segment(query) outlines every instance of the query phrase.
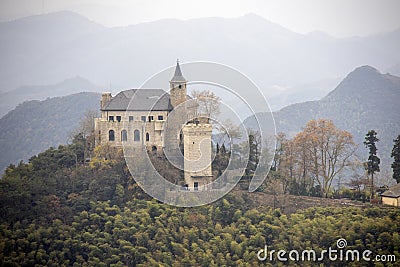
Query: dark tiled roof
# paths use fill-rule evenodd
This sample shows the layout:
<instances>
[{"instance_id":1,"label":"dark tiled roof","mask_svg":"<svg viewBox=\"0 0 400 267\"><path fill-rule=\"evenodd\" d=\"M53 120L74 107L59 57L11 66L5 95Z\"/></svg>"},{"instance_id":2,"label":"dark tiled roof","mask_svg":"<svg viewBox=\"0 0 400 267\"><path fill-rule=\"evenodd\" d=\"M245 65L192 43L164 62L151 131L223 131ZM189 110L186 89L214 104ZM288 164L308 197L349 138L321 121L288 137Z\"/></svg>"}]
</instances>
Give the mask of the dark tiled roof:
<instances>
[{"instance_id":1,"label":"dark tiled roof","mask_svg":"<svg viewBox=\"0 0 400 267\"><path fill-rule=\"evenodd\" d=\"M397 184L389 188L390 189L381 194L381 196L390 197L400 197L400 184Z\"/></svg>"},{"instance_id":2,"label":"dark tiled roof","mask_svg":"<svg viewBox=\"0 0 400 267\"><path fill-rule=\"evenodd\" d=\"M179 61L177 61L177 65L176 66L174 75L171 80L171 81L175 81L182 82L186 81L182 74L179 63Z\"/></svg>"},{"instance_id":3,"label":"dark tiled roof","mask_svg":"<svg viewBox=\"0 0 400 267\"><path fill-rule=\"evenodd\" d=\"M152 110L159 111L168 111L172 110L169 94L161 89L129 89L131 90L126 90L119 93L114 97L109 102L102 110L109 111L123 111L127 110L136 111L148 111Z\"/></svg>"}]
</instances>

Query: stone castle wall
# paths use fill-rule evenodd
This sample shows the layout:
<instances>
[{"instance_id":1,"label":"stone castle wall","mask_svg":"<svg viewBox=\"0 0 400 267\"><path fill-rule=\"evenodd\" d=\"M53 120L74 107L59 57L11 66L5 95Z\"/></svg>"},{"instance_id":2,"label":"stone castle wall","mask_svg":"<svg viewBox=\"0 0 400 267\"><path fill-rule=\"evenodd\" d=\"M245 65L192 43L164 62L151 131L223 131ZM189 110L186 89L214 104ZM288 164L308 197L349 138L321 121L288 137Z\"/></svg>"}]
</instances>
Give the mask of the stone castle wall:
<instances>
[{"instance_id":1,"label":"stone castle wall","mask_svg":"<svg viewBox=\"0 0 400 267\"><path fill-rule=\"evenodd\" d=\"M163 133L163 126L168 115L168 111L154 111L150 112L144 111L101 111L101 118L95 118L95 126L97 138L97 144L100 145L109 144L113 146L123 146L123 141L127 145L138 147L143 146L150 148L155 147L160 150L164 146ZM110 142L110 130L114 130L114 140ZM126 130L126 141L123 140L123 131ZM135 131L138 131L139 135L136 135L136 141L135 138ZM149 116L153 116L153 120L149 121ZM158 117L162 115L162 119ZM148 134L148 138L146 138L146 134ZM143 119L147 120L144 123Z\"/></svg>"},{"instance_id":2,"label":"stone castle wall","mask_svg":"<svg viewBox=\"0 0 400 267\"><path fill-rule=\"evenodd\" d=\"M183 127L184 147L184 153L185 181L189 188L190 189L195 189L195 183L197 183L199 191L211 181L212 177L211 159L212 153L211 139L212 129L212 125L204 123L202 124L189 123Z\"/></svg>"}]
</instances>

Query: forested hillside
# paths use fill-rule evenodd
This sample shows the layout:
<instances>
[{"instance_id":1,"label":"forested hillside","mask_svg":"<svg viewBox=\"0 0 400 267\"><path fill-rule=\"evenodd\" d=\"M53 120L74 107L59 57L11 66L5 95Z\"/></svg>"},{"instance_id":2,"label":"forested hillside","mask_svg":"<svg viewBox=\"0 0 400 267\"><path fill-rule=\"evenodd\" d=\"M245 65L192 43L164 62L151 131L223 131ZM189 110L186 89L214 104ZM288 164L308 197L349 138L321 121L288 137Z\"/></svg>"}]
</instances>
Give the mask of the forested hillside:
<instances>
[{"instance_id":1,"label":"forested hillside","mask_svg":"<svg viewBox=\"0 0 400 267\"><path fill-rule=\"evenodd\" d=\"M0 0L0 267L134 267L300 266L311 267L400 267L400 37L399 2L391 1L204 1L103 1L85 0L65 1ZM156 94L141 91L162 89L171 94L158 100ZM258 122L255 112L267 112Z\"/></svg>"},{"instance_id":2,"label":"forested hillside","mask_svg":"<svg viewBox=\"0 0 400 267\"><path fill-rule=\"evenodd\" d=\"M123 206L113 205L108 201L102 202L92 202L87 210L74 213L68 223L56 216L44 223L39 220L18 222L12 225L2 223L0 227L0 261L6 266L28 265L43 266L57 266L61 263L66 266L160 266L266 266L278 265L278 260L262 262L257 259L257 252L267 244L271 249L300 250L311 248L320 254L323 249L335 247L337 239L344 237L348 243L347 249L371 250L384 255L394 254L399 259L400 237L400 212L396 210L385 211L378 208L364 210L357 208L310 208L288 216L281 214L279 210L270 210L263 212L253 209L247 209L242 207L240 200L229 196L213 205L192 209L181 209L157 203L153 201L135 200L127 203ZM358 262L344 261L330 262L327 258L323 261L311 262L309 266L374 266L365 261ZM290 262L289 266L303 266L310 262ZM398 266L395 261L386 266Z\"/></svg>"},{"instance_id":3,"label":"forested hillside","mask_svg":"<svg viewBox=\"0 0 400 267\"><path fill-rule=\"evenodd\" d=\"M348 244L347 249L372 250L373 254L394 255L399 259L400 237L400 210L393 208L360 208L347 206L339 207L298 209L295 213L285 214L280 210L253 202L251 193L239 194L233 192L213 204L195 208L178 208L159 203L142 192L130 175L121 154L99 147L95 149L92 161L85 164L84 155L88 145L83 135L76 135L71 145L51 148L30 159L30 162L8 167L0 185L0 265L5 266L133 266L252 266L277 265L277 260L264 262L258 261L257 252L267 244L271 249L300 250L313 248L317 253L330 247L335 248L337 239L345 238ZM335 266L373 266L370 262L343 261L331 262L326 258L320 261L305 263L314 266L326 265ZM305 262L290 262L290 266L303 266ZM397 261L386 266L399 266Z\"/></svg>"},{"instance_id":4,"label":"forested hillside","mask_svg":"<svg viewBox=\"0 0 400 267\"><path fill-rule=\"evenodd\" d=\"M100 94L96 93L79 93L63 97L52 98L41 101L30 101L23 103L0 119L0 128L2 132L0 139L0 171L2 172L6 166L12 163L17 163L21 160L25 160L51 146L56 146L67 143L68 137L88 110L98 111L99 105Z\"/></svg>"},{"instance_id":5,"label":"forested hillside","mask_svg":"<svg viewBox=\"0 0 400 267\"><path fill-rule=\"evenodd\" d=\"M359 147L357 154L363 162L367 156L367 151L363 144L364 138L367 132L372 129L376 131L380 140L378 144L378 153L382 161L382 168L385 172L385 176L389 176L389 168L391 162L390 153L392 148L393 142L400 132L400 78L389 74L382 74L374 68L369 66L362 66L349 73L345 79L339 83L337 87L331 92L320 100L316 101L309 101L288 106L274 113L274 117L276 124L277 132L282 132L289 136L291 136L300 131L309 120L322 118L332 120L338 127L351 133ZM245 120L245 125L252 128L255 122L253 116Z\"/></svg>"}]
</instances>

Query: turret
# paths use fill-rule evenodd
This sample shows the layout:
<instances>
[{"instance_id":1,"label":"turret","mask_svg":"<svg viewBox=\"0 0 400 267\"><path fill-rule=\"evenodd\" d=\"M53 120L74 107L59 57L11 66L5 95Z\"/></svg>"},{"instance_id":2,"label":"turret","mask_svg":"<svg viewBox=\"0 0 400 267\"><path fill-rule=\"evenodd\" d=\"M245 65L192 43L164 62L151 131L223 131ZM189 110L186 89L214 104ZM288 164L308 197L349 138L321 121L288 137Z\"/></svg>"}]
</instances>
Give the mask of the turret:
<instances>
[{"instance_id":1,"label":"turret","mask_svg":"<svg viewBox=\"0 0 400 267\"><path fill-rule=\"evenodd\" d=\"M188 188L196 190L209 184L212 180L212 149L211 145L212 127L209 123L192 123L190 122L183 127L184 147L184 178Z\"/></svg>"},{"instance_id":2,"label":"turret","mask_svg":"<svg viewBox=\"0 0 400 267\"><path fill-rule=\"evenodd\" d=\"M175 70L174 76L172 78L170 82L170 95L171 105L174 107L178 106L179 104L184 103L187 99L186 100L187 92L187 82L185 78L183 76L180 68L179 61L180 60L177 60L177 64Z\"/></svg>"}]
</instances>

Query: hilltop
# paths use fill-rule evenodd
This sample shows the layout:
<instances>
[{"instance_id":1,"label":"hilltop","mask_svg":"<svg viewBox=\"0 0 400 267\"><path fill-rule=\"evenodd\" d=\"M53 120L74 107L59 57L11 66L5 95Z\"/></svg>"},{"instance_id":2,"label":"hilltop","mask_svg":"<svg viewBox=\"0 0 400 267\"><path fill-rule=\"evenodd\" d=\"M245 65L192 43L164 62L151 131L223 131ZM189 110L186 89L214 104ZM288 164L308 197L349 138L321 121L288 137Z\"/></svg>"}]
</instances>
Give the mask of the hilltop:
<instances>
[{"instance_id":1,"label":"hilltop","mask_svg":"<svg viewBox=\"0 0 400 267\"><path fill-rule=\"evenodd\" d=\"M334 124L341 129L346 130L353 134L355 142L359 145L358 153L361 158L366 158L367 150L363 148L364 135L370 130L375 129L378 133L378 137L381 141L378 144L378 153L382 160L382 164L388 168L390 161L390 152L393 145L393 141L400 132L400 78L389 74L382 74L376 69L370 66L362 66L357 68L346 76L338 85L334 90L321 99L316 101L309 101L290 105L274 113L277 132L283 132L291 136L300 131L303 126L311 119L325 118L333 120ZM254 119L250 118L246 119L245 124L251 127L254 123Z\"/></svg>"}]
</instances>

